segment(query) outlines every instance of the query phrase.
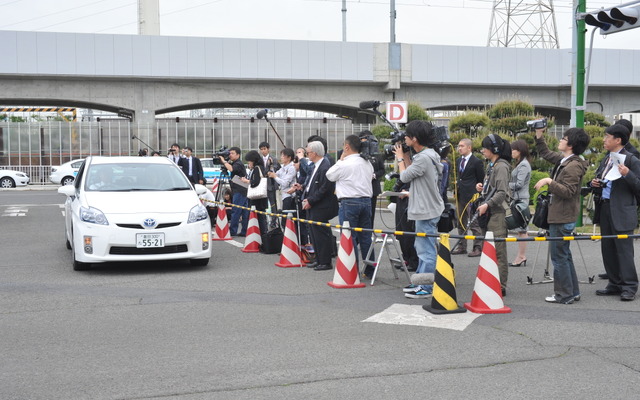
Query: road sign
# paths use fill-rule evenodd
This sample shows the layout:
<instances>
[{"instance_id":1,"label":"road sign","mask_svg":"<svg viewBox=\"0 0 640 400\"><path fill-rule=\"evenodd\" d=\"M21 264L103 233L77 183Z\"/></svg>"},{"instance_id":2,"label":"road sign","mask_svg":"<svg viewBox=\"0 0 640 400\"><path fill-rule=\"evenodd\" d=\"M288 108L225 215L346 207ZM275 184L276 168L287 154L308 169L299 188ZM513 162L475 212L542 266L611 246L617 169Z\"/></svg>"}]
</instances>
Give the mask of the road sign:
<instances>
[{"instance_id":1,"label":"road sign","mask_svg":"<svg viewBox=\"0 0 640 400\"><path fill-rule=\"evenodd\" d=\"M386 102L386 111L387 117L391 123L407 123L408 119L408 102L404 101L400 101L396 102Z\"/></svg>"}]
</instances>

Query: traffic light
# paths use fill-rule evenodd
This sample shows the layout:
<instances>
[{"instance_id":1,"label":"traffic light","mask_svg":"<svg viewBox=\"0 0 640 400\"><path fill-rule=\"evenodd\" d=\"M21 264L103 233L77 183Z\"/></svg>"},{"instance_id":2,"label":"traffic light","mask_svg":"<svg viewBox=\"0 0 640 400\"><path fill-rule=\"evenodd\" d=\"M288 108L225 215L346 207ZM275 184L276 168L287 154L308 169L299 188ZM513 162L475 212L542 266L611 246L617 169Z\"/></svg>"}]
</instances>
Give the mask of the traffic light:
<instances>
[{"instance_id":1,"label":"traffic light","mask_svg":"<svg viewBox=\"0 0 640 400\"><path fill-rule=\"evenodd\" d=\"M586 14L584 18L586 24L600 28L600 34L605 35L639 27L638 18L640 14L640 4L627 7L614 7L597 12Z\"/></svg>"}]
</instances>

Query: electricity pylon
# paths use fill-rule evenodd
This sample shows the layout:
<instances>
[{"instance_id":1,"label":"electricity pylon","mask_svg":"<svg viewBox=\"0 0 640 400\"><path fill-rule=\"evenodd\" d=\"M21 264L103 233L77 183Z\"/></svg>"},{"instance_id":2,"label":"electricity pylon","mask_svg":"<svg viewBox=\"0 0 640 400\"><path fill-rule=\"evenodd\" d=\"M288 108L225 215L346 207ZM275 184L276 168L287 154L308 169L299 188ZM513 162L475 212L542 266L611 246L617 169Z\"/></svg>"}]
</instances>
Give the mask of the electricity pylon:
<instances>
[{"instance_id":1,"label":"electricity pylon","mask_svg":"<svg viewBox=\"0 0 640 400\"><path fill-rule=\"evenodd\" d=\"M494 0L487 47L513 47L536 48L559 48L559 42L557 32L553 0L528 1L524 0Z\"/></svg>"}]
</instances>

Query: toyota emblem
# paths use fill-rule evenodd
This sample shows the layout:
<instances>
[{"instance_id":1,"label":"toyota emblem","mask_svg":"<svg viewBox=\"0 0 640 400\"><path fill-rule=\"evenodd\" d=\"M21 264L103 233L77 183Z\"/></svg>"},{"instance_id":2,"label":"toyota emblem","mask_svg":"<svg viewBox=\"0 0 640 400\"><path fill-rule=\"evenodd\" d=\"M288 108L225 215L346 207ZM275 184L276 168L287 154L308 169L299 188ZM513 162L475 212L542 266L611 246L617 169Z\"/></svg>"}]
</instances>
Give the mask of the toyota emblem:
<instances>
[{"instance_id":1,"label":"toyota emblem","mask_svg":"<svg viewBox=\"0 0 640 400\"><path fill-rule=\"evenodd\" d=\"M157 225L157 221L155 219L151 218L146 218L148 219L144 219L143 224L145 228L153 228Z\"/></svg>"}]
</instances>

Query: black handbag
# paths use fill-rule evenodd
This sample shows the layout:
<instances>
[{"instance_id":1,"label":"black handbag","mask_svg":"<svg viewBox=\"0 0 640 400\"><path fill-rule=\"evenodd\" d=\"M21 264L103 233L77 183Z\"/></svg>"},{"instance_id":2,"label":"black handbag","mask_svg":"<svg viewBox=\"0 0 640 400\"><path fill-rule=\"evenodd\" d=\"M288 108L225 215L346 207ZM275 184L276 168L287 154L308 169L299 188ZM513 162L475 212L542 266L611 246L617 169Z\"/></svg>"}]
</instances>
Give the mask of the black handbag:
<instances>
[{"instance_id":1,"label":"black handbag","mask_svg":"<svg viewBox=\"0 0 640 400\"><path fill-rule=\"evenodd\" d=\"M505 220L508 230L521 229L526 229L531 218L529 209L529 205L524 200L518 199L513 199L510 204L510 210L511 214L505 217Z\"/></svg>"},{"instance_id":2,"label":"black handbag","mask_svg":"<svg viewBox=\"0 0 640 400\"><path fill-rule=\"evenodd\" d=\"M548 191L543 191L538 194L536 199L536 203L535 210L532 222L535 226L541 229L549 229L548 217L550 197Z\"/></svg>"},{"instance_id":3,"label":"black handbag","mask_svg":"<svg viewBox=\"0 0 640 400\"><path fill-rule=\"evenodd\" d=\"M261 236L262 242L261 251L265 254L276 254L281 252L283 241L283 231L278 227L271 230Z\"/></svg>"}]
</instances>

